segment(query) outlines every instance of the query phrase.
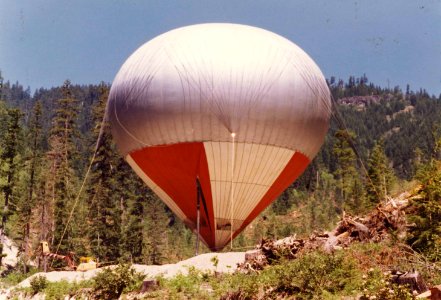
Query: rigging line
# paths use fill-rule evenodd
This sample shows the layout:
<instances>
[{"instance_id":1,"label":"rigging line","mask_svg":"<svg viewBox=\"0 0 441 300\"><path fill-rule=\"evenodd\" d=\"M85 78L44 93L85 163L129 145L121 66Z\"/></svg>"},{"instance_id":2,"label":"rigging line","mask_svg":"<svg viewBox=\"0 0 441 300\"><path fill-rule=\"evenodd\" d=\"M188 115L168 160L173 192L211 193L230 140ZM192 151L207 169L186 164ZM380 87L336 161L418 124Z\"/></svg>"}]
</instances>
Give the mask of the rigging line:
<instances>
[{"instance_id":1,"label":"rigging line","mask_svg":"<svg viewBox=\"0 0 441 300\"><path fill-rule=\"evenodd\" d=\"M336 120L340 130L341 128L346 132L350 131L349 130L340 114L336 104L336 101L328 87L327 87L331 102L329 106L326 100L325 102L325 97L321 97L321 95L316 94L317 92L310 84L310 80L317 84L318 79L313 76L312 72L306 71L304 74L302 71L296 64L292 63L292 64L299 72L301 76L305 81L308 86L315 96L319 98L327 109L331 112L331 116ZM366 177L371 185L373 187L378 198L381 198L380 194L376 186L374 185L372 180L357 148L352 138L348 134L347 140L352 149L357 157ZM324 88L321 84L318 89L319 94L326 93Z\"/></svg>"},{"instance_id":2,"label":"rigging line","mask_svg":"<svg viewBox=\"0 0 441 300\"><path fill-rule=\"evenodd\" d=\"M233 183L234 175L234 164L235 156L234 158L235 150L235 132L231 133L232 143L232 153L231 158L232 156L231 165L231 196L230 201L231 199L230 212L230 245L231 251L233 248L233 225L234 221L233 217L234 209L234 181Z\"/></svg>"},{"instance_id":3,"label":"rigging line","mask_svg":"<svg viewBox=\"0 0 441 300\"><path fill-rule=\"evenodd\" d=\"M114 112L115 118L118 123L118 124L130 137L136 141L141 145L144 146L149 146L148 144L144 142L139 139L128 130L121 122L118 116L118 114L116 108L116 101L114 101ZM104 122L104 117L103 120Z\"/></svg>"},{"instance_id":4,"label":"rigging line","mask_svg":"<svg viewBox=\"0 0 441 300\"><path fill-rule=\"evenodd\" d=\"M61 236L58 244L56 248L55 254L58 254L58 252L67 229L72 218L76 207L80 198L80 196L83 190L91 169L96 157L96 155L101 144L102 137L104 133L104 126L106 119L107 115L105 111L100 126L100 130L97 139L94 152L92 157L80 188L74 202L74 204L71 210L67 221ZM52 260L51 265L52 267L53 261L53 260Z\"/></svg>"},{"instance_id":5,"label":"rigging line","mask_svg":"<svg viewBox=\"0 0 441 300\"><path fill-rule=\"evenodd\" d=\"M336 104L336 101L328 87L327 87L331 101L330 105L328 106L327 102L323 99L326 98L316 94L317 91L310 85L310 81L317 83L318 79L313 77L311 72L307 71L303 73L296 64L292 63L294 67L298 70L300 74L315 96L319 98L327 109L330 111L332 116L337 122L338 127L346 132L350 131L349 130L340 114ZM380 194L376 186L374 185L372 180L358 150L352 138L348 134L347 140L352 149L357 157L360 164L364 172L366 177L371 185L373 186L378 198L380 198ZM320 85L318 93L321 94L325 91L324 87Z\"/></svg>"},{"instance_id":6,"label":"rigging line","mask_svg":"<svg viewBox=\"0 0 441 300\"><path fill-rule=\"evenodd\" d=\"M206 220L210 229L211 230L212 230L211 226L211 222L209 216L207 205L204 195L199 178L197 175L196 180L196 182L198 190L198 191L200 194L200 195L202 202L206 218Z\"/></svg>"},{"instance_id":7,"label":"rigging line","mask_svg":"<svg viewBox=\"0 0 441 300\"><path fill-rule=\"evenodd\" d=\"M153 66L151 72L143 76L144 82L144 86L141 90L135 88L136 84L130 84L127 91L127 84L124 84L124 88L118 87L118 90L122 89L123 96L131 101L135 98L139 98L139 96L146 96L146 91L149 90L156 75L160 69L160 62L155 66ZM143 146L150 146L149 144L143 141L138 138L124 125L122 123L118 115L116 107L116 101L114 101L113 106L114 114L117 122L120 127L134 140ZM149 57L149 61L155 61L154 58L158 55L159 50L153 54L151 58ZM120 75L124 78L129 78L131 72L130 70L125 72L130 74L126 74ZM132 76L137 77L135 72ZM106 108L105 117L107 114L107 110ZM129 80L132 82L135 80ZM125 104L127 106L127 100ZM109 114L110 112L110 106L109 108ZM134 98L131 96L134 95Z\"/></svg>"}]
</instances>

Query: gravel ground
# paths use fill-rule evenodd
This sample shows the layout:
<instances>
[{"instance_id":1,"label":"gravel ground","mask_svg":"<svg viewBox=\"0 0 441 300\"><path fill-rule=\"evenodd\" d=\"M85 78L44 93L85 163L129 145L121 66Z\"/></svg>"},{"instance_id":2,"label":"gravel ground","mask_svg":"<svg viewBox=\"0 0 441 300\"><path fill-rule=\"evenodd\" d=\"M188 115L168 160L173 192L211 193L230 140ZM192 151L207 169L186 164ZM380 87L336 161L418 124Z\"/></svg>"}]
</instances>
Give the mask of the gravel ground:
<instances>
[{"instance_id":1,"label":"gravel ground","mask_svg":"<svg viewBox=\"0 0 441 300\"><path fill-rule=\"evenodd\" d=\"M215 271L223 273L233 272L236 268L237 264L245 261L245 252L229 252L227 253L208 253L199 255L177 263L157 266L149 265L143 265L135 264L134 267L138 272L142 272L148 277L152 278L162 274L165 278L170 278L180 273L187 274L189 267L194 267L199 270L204 271ZM39 275L44 276L51 282L66 280L70 282L79 281L92 278L101 270L99 269L84 272L66 271L54 271L46 273L43 272L35 274L21 282L15 287L29 287L32 278ZM211 260L216 255L219 261L216 268Z\"/></svg>"},{"instance_id":2,"label":"gravel ground","mask_svg":"<svg viewBox=\"0 0 441 300\"><path fill-rule=\"evenodd\" d=\"M6 265L7 264L11 266L16 266L17 262L18 248L14 244L7 236L0 233L0 241L3 245L3 251L2 253L7 255L2 260L2 265Z\"/></svg>"}]
</instances>

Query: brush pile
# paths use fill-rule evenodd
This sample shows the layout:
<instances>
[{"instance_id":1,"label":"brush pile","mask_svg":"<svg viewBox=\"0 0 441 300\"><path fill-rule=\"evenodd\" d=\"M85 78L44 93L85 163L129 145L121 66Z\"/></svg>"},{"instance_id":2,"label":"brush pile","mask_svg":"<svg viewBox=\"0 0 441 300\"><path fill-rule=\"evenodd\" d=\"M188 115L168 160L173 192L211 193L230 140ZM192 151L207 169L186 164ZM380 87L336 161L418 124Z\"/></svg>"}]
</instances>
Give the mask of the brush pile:
<instances>
[{"instance_id":1,"label":"brush pile","mask_svg":"<svg viewBox=\"0 0 441 300\"><path fill-rule=\"evenodd\" d=\"M378 205L375 210L366 216L362 217L355 217L344 214L333 231L321 233L314 233L306 239L298 239L295 235L279 240L262 240L261 244L257 246L255 250L248 251L245 256L245 262L238 265L238 269L245 273L262 270L265 266L282 259L294 259L299 255L306 251L321 249L326 252L331 253L336 250L342 249L354 242L378 242L388 240L391 236L391 232L400 239L405 237L407 226L405 214L405 209L408 205L408 199L411 194L405 193L394 199L390 199L386 202Z\"/></svg>"}]
</instances>

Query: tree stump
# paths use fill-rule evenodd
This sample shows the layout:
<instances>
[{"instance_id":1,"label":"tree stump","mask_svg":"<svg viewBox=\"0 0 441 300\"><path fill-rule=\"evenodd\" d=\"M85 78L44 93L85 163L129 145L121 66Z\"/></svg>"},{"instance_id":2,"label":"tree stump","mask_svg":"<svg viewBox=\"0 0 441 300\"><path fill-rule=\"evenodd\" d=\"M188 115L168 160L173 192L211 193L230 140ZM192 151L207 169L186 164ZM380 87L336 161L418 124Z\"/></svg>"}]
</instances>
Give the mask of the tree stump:
<instances>
[{"instance_id":1,"label":"tree stump","mask_svg":"<svg viewBox=\"0 0 441 300\"><path fill-rule=\"evenodd\" d=\"M436 286L432 287L430 289L431 294L429 299L434 300L441 300L441 285Z\"/></svg>"},{"instance_id":2,"label":"tree stump","mask_svg":"<svg viewBox=\"0 0 441 300\"><path fill-rule=\"evenodd\" d=\"M144 279L142 286L141 293L144 293L155 289L158 285L157 280L155 279L146 279L145 281Z\"/></svg>"},{"instance_id":3,"label":"tree stump","mask_svg":"<svg viewBox=\"0 0 441 300\"><path fill-rule=\"evenodd\" d=\"M393 275L392 280L393 282L398 284L401 285L408 285L411 290L413 291L417 291L418 293L422 293L428 289L419 272L415 271L411 272L405 273L400 273Z\"/></svg>"}]
</instances>

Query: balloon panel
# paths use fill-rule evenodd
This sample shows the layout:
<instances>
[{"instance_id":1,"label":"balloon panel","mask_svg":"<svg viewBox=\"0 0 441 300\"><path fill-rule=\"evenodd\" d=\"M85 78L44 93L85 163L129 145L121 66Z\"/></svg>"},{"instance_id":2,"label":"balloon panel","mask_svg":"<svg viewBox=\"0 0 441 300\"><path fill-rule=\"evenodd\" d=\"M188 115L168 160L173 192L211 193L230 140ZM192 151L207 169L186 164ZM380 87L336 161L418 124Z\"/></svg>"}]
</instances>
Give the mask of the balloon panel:
<instances>
[{"instance_id":1,"label":"balloon panel","mask_svg":"<svg viewBox=\"0 0 441 300\"><path fill-rule=\"evenodd\" d=\"M329 91L322 73L308 55L296 45L280 36L254 27L231 24L201 24L171 31L143 45L123 64L114 81L110 92L108 111L114 137L119 148L124 156L132 151L143 147L191 142L214 141L231 142L231 133L235 133L237 142L272 145L301 152L311 158L315 156L321 145L329 124L330 108Z\"/></svg>"},{"instance_id":2,"label":"balloon panel","mask_svg":"<svg viewBox=\"0 0 441 300\"><path fill-rule=\"evenodd\" d=\"M236 236L264 209L303 172L310 161L307 157L298 152L274 146L237 143L210 142L198 143L185 143L168 146L147 147L129 154L127 160L151 189L192 229L196 229L196 185L195 178L199 178L206 202L204 206L201 202L201 225L200 232L202 239L211 250L220 250L230 241L231 235Z\"/></svg>"}]
</instances>

